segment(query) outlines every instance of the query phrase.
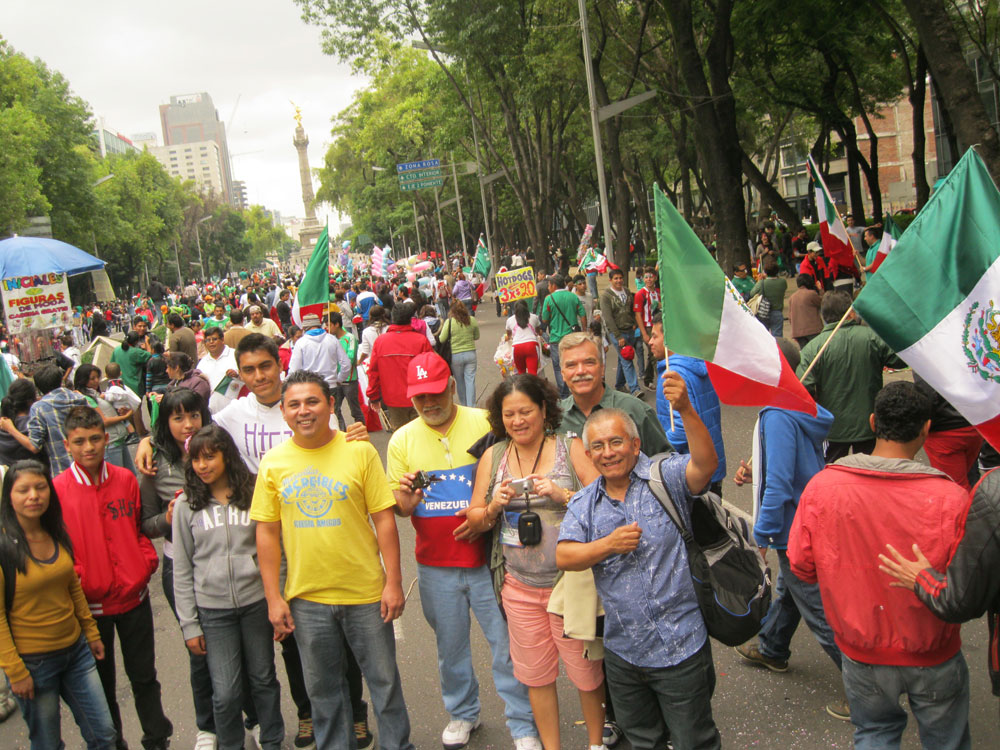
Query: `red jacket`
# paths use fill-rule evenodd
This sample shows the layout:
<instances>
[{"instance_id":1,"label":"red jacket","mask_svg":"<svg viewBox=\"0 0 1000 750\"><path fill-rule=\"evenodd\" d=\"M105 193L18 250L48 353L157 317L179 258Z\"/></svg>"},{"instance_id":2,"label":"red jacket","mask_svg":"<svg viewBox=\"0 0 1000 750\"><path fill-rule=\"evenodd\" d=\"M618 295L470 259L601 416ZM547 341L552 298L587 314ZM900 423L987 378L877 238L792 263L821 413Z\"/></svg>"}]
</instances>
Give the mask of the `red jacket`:
<instances>
[{"instance_id":1,"label":"red jacket","mask_svg":"<svg viewBox=\"0 0 1000 750\"><path fill-rule=\"evenodd\" d=\"M935 569L944 569L957 547L971 502L968 492L939 471L915 461L854 454L822 469L808 484L802 494L790 534L787 551L793 573L804 581L819 584L826 615L839 648L850 658L863 663L902 666L937 666L956 654L961 646L959 625L945 623L928 610L911 591L888 585L892 579L878 570L880 553L886 553L886 543L907 554L916 542Z\"/></svg>"},{"instance_id":2,"label":"red jacket","mask_svg":"<svg viewBox=\"0 0 1000 750\"><path fill-rule=\"evenodd\" d=\"M368 367L369 383L367 393L369 400L381 400L385 406L398 407L408 407L412 405L410 399L406 397L408 365L411 359L422 352L433 351L425 334L416 332L411 326L389 325L384 334L375 339Z\"/></svg>"},{"instance_id":3,"label":"red jacket","mask_svg":"<svg viewBox=\"0 0 1000 750\"><path fill-rule=\"evenodd\" d=\"M70 467L55 478L54 483L62 508L64 520L73 545L75 568L92 613L96 616L120 614L132 610L146 599L148 582L158 565L157 553L151 541L140 531L141 503L137 480L131 472L104 462L97 485L85 470L73 461Z\"/></svg>"}]
</instances>

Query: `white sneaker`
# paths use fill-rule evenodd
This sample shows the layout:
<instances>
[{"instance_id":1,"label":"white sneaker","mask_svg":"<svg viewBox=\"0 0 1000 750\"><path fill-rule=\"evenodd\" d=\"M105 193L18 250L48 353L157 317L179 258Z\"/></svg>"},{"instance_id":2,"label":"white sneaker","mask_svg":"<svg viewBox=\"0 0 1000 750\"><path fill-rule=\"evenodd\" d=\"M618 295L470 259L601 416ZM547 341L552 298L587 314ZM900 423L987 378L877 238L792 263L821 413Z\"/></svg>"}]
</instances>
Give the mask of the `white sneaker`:
<instances>
[{"instance_id":1,"label":"white sneaker","mask_svg":"<svg viewBox=\"0 0 1000 750\"><path fill-rule=\"evenodd\" d=\"M261 743L260 738L261 729L259 724L255 725L249 730L252 738L258 749L263 750Z\"/></svg>"},{"instance_id":2,"label":"white sneaker","mask_svg":"<svg viewBox=\"0 0 1000 750\"><path fill-rule=\"evenodd\" d=\"M516 739L514 745L516 750L544 750L539 738L529 736Z\"/></svg>"},{"instance_id":3,"label":"white sneaker","mask_svg":"<svg viewBox=\"0 0 1000 750\"><path fill-rule=\"evenodd\" d=\"M474 722L463 720L453 720L448 723L442 734L442 743L445 750L458 750L468 744L472 732L479 728L480 722L478 719Z\"/></svg>"},{"instance_id":4,"label":"white sneaker","mask_svg":"<svg viewBox=\"0 0 1000 750\"><path fill-rule=\"evenodd\" d=\"M589 746L590 750L608 750L607 746L603 744L599 745L591 745Z\"/></svg>"},{"instance_id":5,"label":"white sneaker","mask_svg":"<svg viewBox=\"0 0 1000 750\"><path fill-rule=\"evenodd\" d=\"M194 750L216 750L217 746L217 738L215 734L207 731L198 731L194 746Z\"/></svg>"}]
</instances>

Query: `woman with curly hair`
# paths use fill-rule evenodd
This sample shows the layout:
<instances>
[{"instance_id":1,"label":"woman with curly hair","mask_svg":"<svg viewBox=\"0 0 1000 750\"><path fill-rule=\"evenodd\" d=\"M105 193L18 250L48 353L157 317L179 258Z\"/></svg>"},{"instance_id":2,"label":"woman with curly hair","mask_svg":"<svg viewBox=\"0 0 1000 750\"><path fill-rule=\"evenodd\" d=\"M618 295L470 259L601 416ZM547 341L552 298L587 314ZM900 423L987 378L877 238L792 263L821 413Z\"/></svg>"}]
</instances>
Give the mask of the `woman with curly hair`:
<instances>
[{"instance_id":1,"label":"woman with curly hair","mask_svg":"<svg viewBox=\"0 0 1000 750\"><path fill-rule=\"evenodd\" d=\"M544 748L560 748L556 682L560 656L569 678L579 691L591 746L601 746L604 719L602 662L584 657L584 642L564 637L562 619L546 611L558 574L555 562L555 549L566 506L576 490L599 477L580 440L556 432L562 418L557 393L551 382L530 374L520 374L502 382L488 398L488 417L497 443L486 450L479 464L467 519L471 529L484 534L498 527L505 571L501 593L502 604L507 616L514 676L527 686L535 720Z\"/></svg>"},{"instance_id":2,"label":"woman with curly hair","mask_svg":"<svg viewBox=\"0 0 1000 750\"><path fill-rule=\"evenodd\" d=\"M213 710L219 750L238 750L243 747L245 731L242 716L244 672L260 725L260 746L265 750L279 750L284 737L284 725L280 709L280 691L274 667L273 634L257 561L256 542L256 523L248 516L255 484L230 434L214 424L202 428L190 439L185 470L185 491L178 496L172 520L174 551L174 592L177 614L189 652L206 657L211 678Z\"/></svg>"}]
</instances>

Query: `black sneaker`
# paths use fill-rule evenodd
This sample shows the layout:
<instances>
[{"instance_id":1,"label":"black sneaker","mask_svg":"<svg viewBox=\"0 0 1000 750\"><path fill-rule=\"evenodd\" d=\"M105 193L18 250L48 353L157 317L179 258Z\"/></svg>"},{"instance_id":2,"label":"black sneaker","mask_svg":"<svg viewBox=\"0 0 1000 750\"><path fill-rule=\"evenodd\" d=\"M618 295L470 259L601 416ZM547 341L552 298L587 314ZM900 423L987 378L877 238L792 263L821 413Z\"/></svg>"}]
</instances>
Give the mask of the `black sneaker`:
<instances>
[{"instance_id":1,"label":"black sneaker","mask_svg":"<svg viewBox=\"0 0 1000 750\"><path fill-rule=\"evenodd\" d=\"M368 726L367 717L354 723L354 729L358 750L363 750L372 746L374 739L373 735L370 731Z\"/></svg>"},{"instance_id":2,"label":"black sneaker","mask_svg":"<svg viewBox=\"0 0 1000 750\"><path fill-rule=\"evenodd\" d=\"M294 747L298 750L310 750L315 747L315 741L313 731L313 726L311 717L298 720L298 728L296 736L294 740Z\"/></svg>"}]
</instances>

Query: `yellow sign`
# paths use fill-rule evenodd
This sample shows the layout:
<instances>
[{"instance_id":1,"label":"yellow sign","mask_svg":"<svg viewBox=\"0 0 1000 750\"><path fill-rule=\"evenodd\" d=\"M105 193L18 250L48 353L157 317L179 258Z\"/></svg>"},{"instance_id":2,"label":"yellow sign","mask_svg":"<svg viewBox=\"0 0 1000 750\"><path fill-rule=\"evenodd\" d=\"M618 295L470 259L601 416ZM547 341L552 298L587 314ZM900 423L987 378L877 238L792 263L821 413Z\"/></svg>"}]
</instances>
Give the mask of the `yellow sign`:
<instances>
[{"instance_id":1,"label":"yellow sign","mask_svg":"<svg viewBox=\"0 0 1000 750\"><path fill-rule=\"evenodd\" d=\"M497 273L494 278L494 284L501 304L508 304L520 299L536 297L535 277L533 267L524 267L513 270Z\"/></svg>"}]
</instances>

